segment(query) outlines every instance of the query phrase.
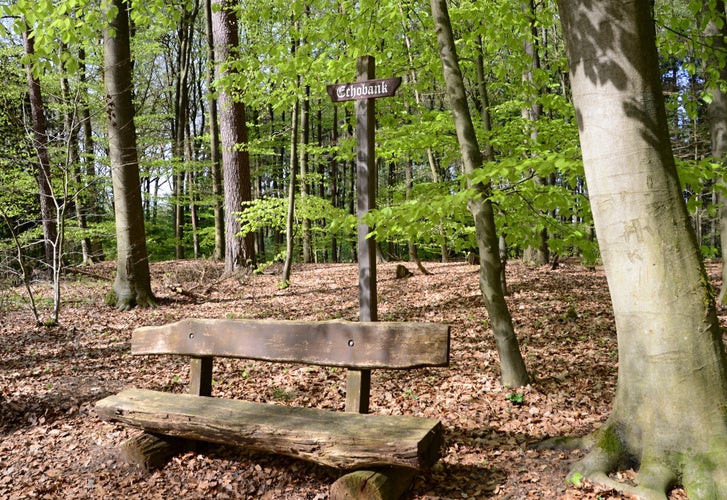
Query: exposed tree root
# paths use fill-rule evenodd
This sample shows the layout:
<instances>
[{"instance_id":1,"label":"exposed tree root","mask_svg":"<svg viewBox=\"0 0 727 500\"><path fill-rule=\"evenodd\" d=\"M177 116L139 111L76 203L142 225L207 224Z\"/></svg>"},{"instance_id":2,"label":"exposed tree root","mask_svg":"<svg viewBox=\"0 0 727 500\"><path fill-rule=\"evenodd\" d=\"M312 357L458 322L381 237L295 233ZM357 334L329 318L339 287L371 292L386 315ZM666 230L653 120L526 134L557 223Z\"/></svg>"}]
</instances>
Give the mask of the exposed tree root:
<instances>
[{"instance_id":1,"label":"exposed tree root","mask_svg":"<svg viewBox=\"0 0 727 500\"><path fill-rule=\"evenodd\" d=\"M572 466L566 481L575 483L580 479L585 479L616 491L632 495L643 500L664 500L668 498L668 493L678 482L683 484L690 499L702 499L707 500L727 498L727 453L707 454L670 453L666 451L641 453L649 458L638 460L630 453L612 425L607 425L592 434L582 437L571 436L550 438L530 446L534 449L580 449L588 451L587 455ZM615 471L638 466L637 485L628 484L612 478L609 474Z\"/></svg>"},{"instance_id":2,"label":"exposed tree root","mask_svg":"<svg viewBox=\"0 0 727 500\"><path fill-rule=\"evenodd\" d=\"M573 450L577 449L586 450L590 450L595 443L594 434L590 434L582 437L570 436L561 436L550 438L540 442L532 444L530 447L537 450L550 450L554 449L565 450Z\"/></svg>"},{"instance_id":3,"label":"exposed tree root","mask_svg":"<svg viewBox=\"0 0 727 500\"><path fill-rule=\"evenodd\" d=\"M535 449L564 449L568 450L579 449L590 451L583 459L575 463L571 468L566 481L574 483L583 478L616 491L633 495L644 500L666 500L668 490L675 480L675 476L671 469L660 464L655 463L650 466L644 463L639 470L639 486L634 486L612 479L608 474L620 468L628 468L633 461L628 455L623 444L609 427L582 437L565 436L548 439L531 446Z\"/></svg>"},{"instance_id":4,"label":"exposed tree root","mask_svg":"<svg viewBox=\"0 0 727 500\"><path fill-rule=\"evenodd\" d=\"M132 309L137 306L143 308L155 308L157 304L155 296L148 294L139 295L134 297L117 298L116 306L118 311L127 311Z\"/></svg>"}]
</instances>

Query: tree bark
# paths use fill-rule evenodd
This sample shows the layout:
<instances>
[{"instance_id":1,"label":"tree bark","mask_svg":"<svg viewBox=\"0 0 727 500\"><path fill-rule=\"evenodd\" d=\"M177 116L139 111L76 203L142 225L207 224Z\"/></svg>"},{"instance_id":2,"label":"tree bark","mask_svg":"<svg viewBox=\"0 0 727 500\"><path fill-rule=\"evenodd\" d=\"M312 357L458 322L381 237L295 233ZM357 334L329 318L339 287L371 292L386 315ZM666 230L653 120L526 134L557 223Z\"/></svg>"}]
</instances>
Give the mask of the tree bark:
<instances>
[{"instance_id":1,"label":"tree bark","mask_svg":"<svg viewBox=\"0 0 727 500\"><path fill-rule=\"evenodd\" d=\"M246 147L248 143L245 107L244 103L233 96L231 84L219 88L220 132L222 147L222 161L224 176L226 250L225 255L225 272L229 274L240 268L255 266L254 238L252 232L243 238L237 236L242 227L235 213L243 210L242 203L251 201L251 188L249 155ZM222 66L233 60L239 44L238 25L235 9L237 3L233 0L213 0L212 20L217 81L235 74L234 70Z\"/></svg>"},{"instance_id":2,"label":"tree bark","mask_svg":"<svg viewBox=\"0 0 727 500\"><path fill-rule=\"evenodd\" d=\"M132 96L131 60L127 4L122 0L113 0L109 6L119 11L104 30L104 79L106 98L107 125L115 212L117 249L117 269L114 287L117 307L121 310L127 310L136 306L155 306L156 300L151 290L149 268L146 244L138 160Z\"/></svg>"},{"instance_id":3,"label":"tree bark","mask_svg":"<svg viewBox=\"0 0 727 500\"><path fill-rule=\"evenodd\" d=\"M478 244L480 264L480 287L495 337L501 366L501 376L503 385L510 387L519 387L527 384L529 379L514 331L512 320L501 286L501 263L499 255L499 243L495 225L493 208L489 198L491 186L486 184L468 181L469 187L475 189L478 195L469 200L468 207L473 216ZM482 157L469 110L462 77L457 57L452 29L447 7L446 0L431 0L431 6L448 95L453 113L465 174L471 174L482 165Z\"/></svg>"},{"instance_id":4,"label":"tree bark","mask_svg":"<svg viewBox=\"0 0 727 500\"><path fill-rule=\"evenodd\" d=\"M594 434L595 446L585 458L573 466L572 472L605 484L649 498L665 498L666 489L679 479L690 498L727 498L727 425L723 414L727 396L727 374L723 343L712 294L683 198L673 158L661 86L650 0L626 2L616 1L559 0L590 200L613 305L619 348L617 393L609 420ZM615 468L639 467L637 489L616 482L606 475Z\"/></svg>"}]
</instances>

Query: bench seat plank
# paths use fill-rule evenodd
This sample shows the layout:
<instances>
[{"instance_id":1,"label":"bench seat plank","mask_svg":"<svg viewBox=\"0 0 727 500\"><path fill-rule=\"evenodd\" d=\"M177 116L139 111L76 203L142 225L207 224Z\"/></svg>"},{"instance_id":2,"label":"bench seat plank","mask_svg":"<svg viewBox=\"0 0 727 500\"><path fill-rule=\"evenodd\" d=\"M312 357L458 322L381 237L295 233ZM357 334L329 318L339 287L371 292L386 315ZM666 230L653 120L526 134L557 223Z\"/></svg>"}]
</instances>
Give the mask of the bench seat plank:
<instances>
[{"instance_id":1,"label":"bench seat plank","mask_svg":"<svg viewBox=\"0 0 727 500\"><path fill-rule=\"evenodd\" d=\"M197 357L235 357L280 362L289 362L360 369L408 369L429 366L448 366L450 325L427 323L323 321L315 322L272 320L222 319L206 319L192 318L165 325L136 328L132 336L132 354L173 354Z\"/></svg>"},{"instance_id":2,"label":"bench seat plank","mask_svg":"<svg viewBox=\"0 0 727 500\"><path fill-rule=\"evenodd\" d=\"M422 417L404 416L366 415L217 398L204 397L139 389L128 389L97 402L96 411L103 418L124 423L150 432L192 439L244 446L253 449L287 455L342 469L356 469L381 466L398 466L416 469L429 467L439 459L443 440L442 424L437 420Z\"/></svg>"}]
</instances>

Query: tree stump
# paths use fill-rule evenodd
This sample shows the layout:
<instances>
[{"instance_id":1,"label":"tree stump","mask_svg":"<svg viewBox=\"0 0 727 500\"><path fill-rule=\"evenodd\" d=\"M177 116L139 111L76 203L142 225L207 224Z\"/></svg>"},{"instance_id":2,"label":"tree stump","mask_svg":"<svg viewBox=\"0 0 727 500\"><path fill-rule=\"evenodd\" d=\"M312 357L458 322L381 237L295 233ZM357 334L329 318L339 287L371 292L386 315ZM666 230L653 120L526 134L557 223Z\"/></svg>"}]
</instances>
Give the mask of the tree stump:
<instances>
[{"instance_id":1,"label":"tree stump","mask_svg":"<svg viewBox=\"0 0 727 500\"><path fill-rule=\"evenodd\" d=\"M330 500L398 500L409 489L417 470L395 467L389 467L376 470L360 470L344 475L331 485L330 494Z\"/></svg>"}]
</instances>

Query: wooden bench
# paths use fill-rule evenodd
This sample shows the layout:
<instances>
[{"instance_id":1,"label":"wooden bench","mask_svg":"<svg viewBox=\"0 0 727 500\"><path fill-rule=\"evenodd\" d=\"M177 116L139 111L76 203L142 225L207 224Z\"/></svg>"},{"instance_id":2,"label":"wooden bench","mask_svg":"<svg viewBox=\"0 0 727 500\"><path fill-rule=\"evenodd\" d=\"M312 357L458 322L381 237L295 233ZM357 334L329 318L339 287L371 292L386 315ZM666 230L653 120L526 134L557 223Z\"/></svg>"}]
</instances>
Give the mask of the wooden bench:
<instances>
[{"instance_id":1,"label":"wooden bench","mask_svg":"<svg viewBox=\"0 0 727 500\"><path fill-rule=\"evenodd\" d=\"M162 436L238 445L257 450L283 454L354 472L341 477L331 488L332 499L363 494L367 497L394 498L407 489L417 470L428 468L440 458L444 431L439 420L415 416L366 414L345 412L206 397L211 395L213 357L224 357L347 368L355 373L368 373L373 369L405 369L448 366L449 360L449 325L427 323L329 321L325 322L187 319L168 325L138 328L132 333L131 354L169 354L190 356L190 394L178 394L140 389L128 389L99 401L95 409L102 418L140 428L149 433L140 435L137 445L154 451L167 444ZM368 387L364 387L362 398L368 400Z\"/></svg>"}]
</instances>

